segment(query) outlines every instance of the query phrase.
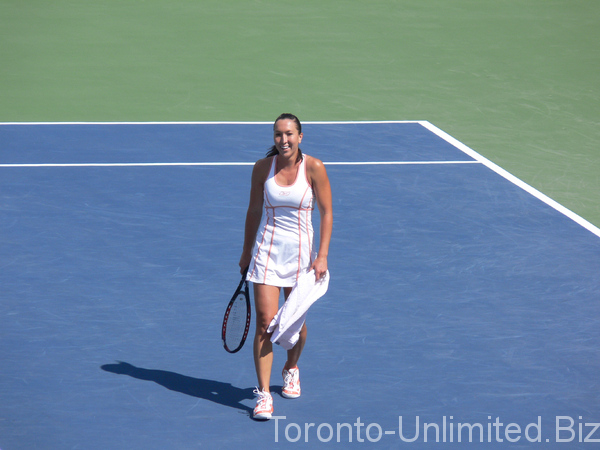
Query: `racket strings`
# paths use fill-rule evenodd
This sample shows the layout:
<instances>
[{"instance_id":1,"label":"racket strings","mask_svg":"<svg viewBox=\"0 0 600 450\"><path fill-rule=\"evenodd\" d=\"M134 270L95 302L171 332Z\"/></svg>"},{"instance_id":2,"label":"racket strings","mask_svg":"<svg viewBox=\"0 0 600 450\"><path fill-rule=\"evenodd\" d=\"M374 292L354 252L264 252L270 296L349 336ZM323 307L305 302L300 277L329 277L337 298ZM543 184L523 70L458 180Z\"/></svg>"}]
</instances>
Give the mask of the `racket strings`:
<instances>
[{"instance_id":1,"label":"racket strings","mask_svg":"<svg viewBox=\"0 0 600 450\"><path fill-rule=\"evenodd\" d=\"M244 336L246 328L247 316L247 308L245 296L241 294L237 296L237 297L232 306L227 319L224 336L225 343L228 349L233 349L238 347Z\"/></svg>"}]
</instances>

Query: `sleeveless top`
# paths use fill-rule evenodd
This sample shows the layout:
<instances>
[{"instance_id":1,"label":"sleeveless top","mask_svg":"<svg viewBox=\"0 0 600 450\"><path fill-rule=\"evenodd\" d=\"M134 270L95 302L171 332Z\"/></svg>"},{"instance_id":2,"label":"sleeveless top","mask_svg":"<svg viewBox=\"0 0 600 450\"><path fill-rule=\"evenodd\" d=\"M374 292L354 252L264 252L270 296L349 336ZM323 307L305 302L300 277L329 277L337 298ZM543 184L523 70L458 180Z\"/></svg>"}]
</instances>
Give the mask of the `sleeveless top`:
<instances>
[{"instance_id":1,"label":"sleeveless top","mask_svg":"<svg viewBox=\"0 0 600 450\"><path fill-rule=\"evenodd\" d=\"M308 270L316 256L313 252L313 239L312 212L314 208L314 193L307 177L306 170L306 157L303 158L298 169L295 182L288 186L279 185L275 179L275 173L277 156L273 156L269 173L264 185L264 211L259 228L253 250L253 257L248 271L247 280L255 283L283 287L292 287L302 272Z\"/></svg>"}]
</instances>

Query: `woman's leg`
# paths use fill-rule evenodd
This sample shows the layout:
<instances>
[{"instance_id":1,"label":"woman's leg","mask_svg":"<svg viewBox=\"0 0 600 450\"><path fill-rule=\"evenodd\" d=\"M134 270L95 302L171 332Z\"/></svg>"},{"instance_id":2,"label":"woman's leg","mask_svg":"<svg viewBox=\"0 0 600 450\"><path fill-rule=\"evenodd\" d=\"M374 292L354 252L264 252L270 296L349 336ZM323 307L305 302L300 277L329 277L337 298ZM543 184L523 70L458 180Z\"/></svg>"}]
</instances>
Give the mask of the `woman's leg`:
<instances>
[{"instance_id":1,"label":"woman's leg","mask_svg":"<svg viewBox=\"0 0 600 450\"><path fill-rule=\"evenodd\" d=\"M287 360L284 366L284 370L288 370L297 366L299 359L306 341L307 331L306 324L304 324L300 332L298 341L294 347L287 352Z\"/></svg>"},{"instance_id":2,"label":"woman's leg","mask_svg":"<svg viewBox=\"0 0 600 450\"><path fill-rule=\"evenodd\" d=\"M254 358L259 390L270 391L270 381L273 358L272 344L270 340L270 335L267 331L268 326L278 310L280 288L272 286L260 284L254 284L254 293L256 316L256 329L254 341Z\"/></svg>"},{"instance_id":3,"label":"woman's leg","mask_svg":"<svg viewBox=\"0 0 600 450\"><path fill-rule=\"evenodd\" d=\"M306 322L301 329L298 341L294 347L287 352L287 360L284 366L284 370L288 370L297 366L298 362L306 341L307 333ZM284 295L286 299L291 292L292 288L284 288Z\"/></svg>"}]
</instances>

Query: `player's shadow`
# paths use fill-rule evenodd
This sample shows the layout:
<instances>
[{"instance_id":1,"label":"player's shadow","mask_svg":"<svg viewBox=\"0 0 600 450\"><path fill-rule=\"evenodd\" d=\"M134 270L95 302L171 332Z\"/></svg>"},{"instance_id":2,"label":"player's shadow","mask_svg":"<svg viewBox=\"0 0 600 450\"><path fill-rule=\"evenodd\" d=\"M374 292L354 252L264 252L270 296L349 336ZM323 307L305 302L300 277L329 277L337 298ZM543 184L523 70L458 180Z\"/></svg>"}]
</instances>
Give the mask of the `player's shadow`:
<instances>
[{"instance_id":1,"label":"player's shadow","mask_svg":"<svg viewBox=\"0 0 600 450\"><path fill-rule=\"evenodd\" d=\"M207 400L226 406L238 409L249 414L253 409L241 403L241 401L253 398L253 388L249 388L241 389L230 384L213 380L194 378L168 371L139 368L125 362L118 361L116 364L108 364L101 366L102 370L113 373L123 375L127 375L134 378L147 381L152 381L170 390L182 393L191 396Z\"/></svg>"}]
</instances>

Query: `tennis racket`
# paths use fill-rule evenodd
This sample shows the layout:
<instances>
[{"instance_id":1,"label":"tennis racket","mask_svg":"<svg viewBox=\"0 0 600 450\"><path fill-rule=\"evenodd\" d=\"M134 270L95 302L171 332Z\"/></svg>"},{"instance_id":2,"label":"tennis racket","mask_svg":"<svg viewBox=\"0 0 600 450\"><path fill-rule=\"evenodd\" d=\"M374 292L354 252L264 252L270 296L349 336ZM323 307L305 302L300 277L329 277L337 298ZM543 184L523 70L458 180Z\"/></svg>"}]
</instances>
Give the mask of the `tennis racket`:
<instances>
[{"instance_id":1,"label":"tennis racket","mask_svg":"<svg viewBox=\"0 0 600 450\"><path fill-rule=\"evenodd\" d=\"M251 308L248 284L246 280L246 276L248 269L247 267L242 276L242 278L235 292L228 305L224 316L222 328L222 339L225 350L230 353L234 353L240 350L244 344L249 330L251 319Z\"/></svg>"}]
</instances>

